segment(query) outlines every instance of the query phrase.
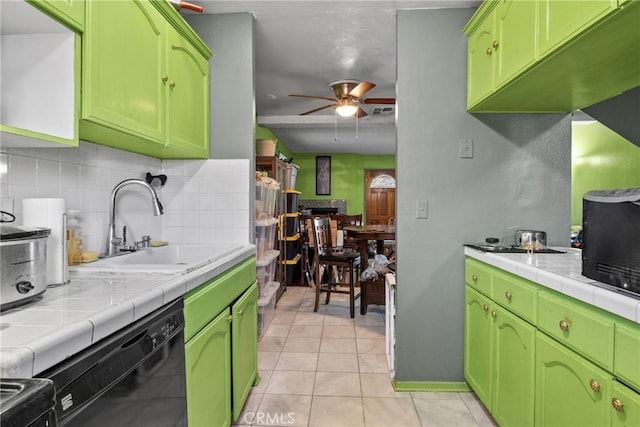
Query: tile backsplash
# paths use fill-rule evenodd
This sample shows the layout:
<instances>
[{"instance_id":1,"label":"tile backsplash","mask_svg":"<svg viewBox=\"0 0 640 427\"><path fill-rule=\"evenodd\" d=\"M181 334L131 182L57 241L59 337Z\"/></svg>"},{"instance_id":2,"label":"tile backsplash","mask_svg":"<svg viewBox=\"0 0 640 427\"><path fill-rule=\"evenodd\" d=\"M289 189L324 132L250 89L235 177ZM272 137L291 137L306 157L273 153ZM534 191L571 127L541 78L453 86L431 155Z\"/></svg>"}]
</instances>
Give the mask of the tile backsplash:
<instances>
[{"instance_id":1,"label":"tile backsplash","mask_svg":"<svg viewBox=\"0 0 640 427\"><path fill-rule=\"evenodd\" d=\"M160 187L157 179L153 184L165 209L162 216L153 216L149 194L141 187L133 185L122 188L117 196L116 223L119 236L123 225L127 226L127 242L139 241L143 235L149 235L154 240L165 240L171 243L243 243L249 242L250 160L161 160L94 144L81 142L79 148L0 148L0 197L2 210L11 211L16 217L16 224L23 223L22 199L60 197L65 199L67 209L80 209L80 223L83 229L84 249L102 252L106 243L110 196L115 184L129 178L144 178L147 172L154 174L166 174L168 178L164 187Z\"/></svg>"}]
</instances>

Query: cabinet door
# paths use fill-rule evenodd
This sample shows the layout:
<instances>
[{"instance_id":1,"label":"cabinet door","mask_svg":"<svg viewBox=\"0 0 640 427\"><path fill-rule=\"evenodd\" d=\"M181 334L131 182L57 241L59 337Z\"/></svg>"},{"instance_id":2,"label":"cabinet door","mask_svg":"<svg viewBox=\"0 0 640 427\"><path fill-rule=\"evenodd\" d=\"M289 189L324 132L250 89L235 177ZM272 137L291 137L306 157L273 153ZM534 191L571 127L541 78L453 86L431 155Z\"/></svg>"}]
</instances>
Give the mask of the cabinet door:
<instances>
[{"instance_id":1,"label":"cabinet door","mask_svg":"<svg viewBox=\"0 0 640 427\"><path fill-rule=\"evenodd\" d=\"M532 0L501 0L496 9L496 25L495 52L496 58L495 79L496 87L498 87L531 65L536 60L536 19L537 3Z\"/></svg>"},{"instance_id":2,"label":"cabinet door","mask_svg":"<svg viewBox=\"0 0 640 427\"><path fill-rule=\"evenodd\" d=\"M27 1L48 14L62 22L73 29L80 31L84 30L85 14L85 0L27 0Z\"/></svg>"},{"instance_id":3,"label":"cabinet door","mask_svg":"<svg viewBox=\"0 0 640 427\"><path fill-rule=\"evenodd\" d=\"M257 376L257 310L258 288L255 282L232 307L232 344L233 412L233 419L237 420Z\"/></svg>"},{"instance_id":4,"label":"cabinet door","mask_svg":"<svg viewBox=\"0 0 640 427\"><path fill-rule=\"evenodd\" d=\"M560 427L575 426L609 426L611 421L611 414L610 407L612 378L609 374L560 344L547 337L542 333L538 332L536 342L536 408L535 421L537 426L551 427L556 426Z\"/></svg>"},{"instance_id":5,"label":"cabinet door","mask_svg":"<svg viewBox=\"0 0 640 427\"><path fill-rule=\"evenodd\" d=\"M470 106L492 93L494 89L494 51L493 47L494 37L494 20L495 14L491 13L468 38L468 57L467 104Z\"/></svg>"},{"instance_id":6,"label":"cabinet door","mask_svg":"<svg viewBox=\"0 0 640 427\"><path fill-rule=\"evenodd\" d=\"M495 347L494 356L494 375L495 381L493 386L492 413L498 424L506 426L532 426L534 421L535 349L535 328L506 310L494 305L490 315L495 316L493 338Z\"/></svg>"},{"instance_id":7,"label":"cabinet door","mask_svg":"<svg viewBox=\"0 0 640 427\"><path fill-rule=\"evenodd\" d=\"M464 356L464 375L466 380L490 412L491 410L492 356L493 338L492 329L493 323L490 316L491 301L487 298L469 287L465 285L465 330L464 339L465 343Z\"/></svg>"},{"instance_id":8,"label":"cabinet door","mask_svg":"<svg viewBox=\"0 0 640 427\"><path fill-rule=\"evenodd\" d=\"M640 324L617 318L615 326L615 336L614 343L615 347L614 354L614 374L625 383L628 384L638 390L640 390Z\"/></svg>"},{"instance_id":9,"label":"cabinet door","mask_svg":"<svg viewBox=\"0 0 640 427\"><path fill-rule=\"evenodd\" d=\"M176 153L182 156L209 158L209 67L208 60L175 30L169 26L169 51L167 68L168 72L168 80L164 83L167 87L168 93L168 136L167 147L176 149Z\"/></svg>"},{"instance_id":10,"label":"cabinet door","mask_svg":"<svg viewBox=\"0 0 640 427\"><path fill-rule=\"evenodd\" d=\"M207 326L186 343L185 348L188 424L194 426L229 426L231 422L231 359L230 355L231 339L231 334L229 310L227 309L210 322Z\"/></svg>"},{"instance_id":11,"label":"cabinet door","mask_svg":"<svg viewBox=\"0 0 640 427\"><path fill-rule=\"evenodd\" d=\"M629 427L640 426L640 395L634 391L615 381L613 383L611 404L612 418L612 426L617 427Z\"/></svg>"},{"instance_id":12,"label":"cabinet door","mask_svg":"<svg viewBox=\"0 0 640 427\"><path fill-rule=\"evenodd\" d=\"M144 0L118 1L100 0L87 3L87 22L83 45L83 87L82 99L83 119L160 143L164 146L165 128L164 116L166 110L162 72L165 68L164 58L166 22L153 5Z\"/></svg>"},{"instance_id":13,"label":"cabinet door","mask_svg":"<svg viewBox=\"0 0 640 427\"><path fill-rule=\"evenodd\" d=\"M539 19L538 27L539 33L539 52L541 57L557 47L565 43L610 12L614 11L618 0L540 0L539 5Z\"/></svg>"}]
</instances>

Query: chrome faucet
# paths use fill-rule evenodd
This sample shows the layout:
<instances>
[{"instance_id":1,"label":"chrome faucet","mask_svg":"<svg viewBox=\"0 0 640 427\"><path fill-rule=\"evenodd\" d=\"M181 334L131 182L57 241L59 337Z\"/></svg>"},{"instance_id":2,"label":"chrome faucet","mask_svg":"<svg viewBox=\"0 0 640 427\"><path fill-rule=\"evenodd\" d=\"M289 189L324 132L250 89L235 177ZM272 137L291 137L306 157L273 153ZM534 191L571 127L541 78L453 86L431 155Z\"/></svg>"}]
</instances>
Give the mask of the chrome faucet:
<instances>
[{"instance_id":1,"label":"chrome faucet","mask_svg":"<svg viewBox=\"0 0 640 427\"><path fill-rule=\"evenodd\" d=\"M125 244L125 238L116 236L115 218L116 206L116 197L120 189L126 186L134 184L142 186L148 190L151 195L152 201L152 205L154 216L158 216L163 214L163 207L159 200L156 192L150 184L143 180L139 179L128 179L121 182L115 186L111 193L110 199L108 232L107 251L105 256L112 256L119 253L118 249Z\"/></svg>"}]
</instances>

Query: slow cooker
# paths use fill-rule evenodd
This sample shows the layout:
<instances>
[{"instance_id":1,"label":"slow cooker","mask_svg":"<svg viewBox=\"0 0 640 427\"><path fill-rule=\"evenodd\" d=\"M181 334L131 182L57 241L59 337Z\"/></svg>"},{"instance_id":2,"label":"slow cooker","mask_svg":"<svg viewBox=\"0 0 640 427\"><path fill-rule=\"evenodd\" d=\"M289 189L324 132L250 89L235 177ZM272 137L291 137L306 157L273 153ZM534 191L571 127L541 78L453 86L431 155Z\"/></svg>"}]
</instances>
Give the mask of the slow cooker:
<instances>
[{"instance_id":1,"label":"slow cooker","mask_svg":"<svg viewBox=\"0 0 640 427\"><path fill-rule=\"evenodd\" d=\"M52 230L45 228L19 226L11 224L0 224L0 311L8 309L31 301L45 292L47 287L46 278L46 241Z\"/></svg>"}]
</instances>

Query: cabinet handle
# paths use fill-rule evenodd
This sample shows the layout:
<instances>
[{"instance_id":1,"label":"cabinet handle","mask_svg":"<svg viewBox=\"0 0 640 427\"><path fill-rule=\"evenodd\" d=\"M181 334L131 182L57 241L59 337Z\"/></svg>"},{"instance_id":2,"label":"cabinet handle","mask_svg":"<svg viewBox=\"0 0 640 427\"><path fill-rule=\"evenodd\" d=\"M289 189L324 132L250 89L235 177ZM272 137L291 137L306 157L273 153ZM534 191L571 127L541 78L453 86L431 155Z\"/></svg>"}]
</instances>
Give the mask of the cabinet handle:
<instances>
[{"instance_id":1,"label":"cabinet handle","mask_svg":"<svg viewBox=\"0 0 640 427\"><path fill-rule=\"evenodd\" d=\"M473 274L475 275L472 275L472 280L475 282L477 282L478 278L477 275Z\"/></svg>"},{"instance_id":2,"label":"cabinet handle","mask_svg":"<svg viewBox=\"0 0 640 427\"><path fill-rule=\"evenodd\" d=\"M485 312L487 312L489 308L487 304L484 304L483 307L482 307Z\"/></svg>"},{"instance_id":3,"label":"cabinet handle","mask_svg":"<svg viewBox=\"0 0 640 427\"><path fill-rule=\"evenodd\" d=\"M497 49L499 44L498 44L497 40L494 40L492 44L492 47L495 49Z\"/></svg>"},{"instance_id":4,"label":"cabinet handle","mask_svg":"<svg viewBox=\"0 0 640 427\"><path fill-rule=\"evenodd\" d=\"M559 322L559 328L563 331L567 331L569 329L569 325L567 321L563 320Z\"/></svg>"},{"instance_id":5,"label":"cabinet handle","mask_svg":"<svg viewBox=\"0 0 640 427\"><path fill-rule=\"evenodd\" d=\"M492 50L491 48L487 48L486 52L487 56L491 56L492 54Z\"/></svg>"},{"instance_id":6,"label":"cabinet handle","mask_svg":"<svg viewBox=\"0 0 640 427\"><path fill-rule=\"evenodd\" d=\"M169 85L170 85L171 88L175 88L176 84L175 81L171 81Z\"/></svg>"},{"instance_id":7,"label":"cabinet handle","mask_svg":"<svg viewBox=\"0 0 640 427\"><path fill-rule=\"evenodd\" d=\"M239 310L238 311L238 316L241 316L243 314L243 310L241 309Z\"/></svg>"},{"instance_id":8,"label":"cabinet handle","mask_svg":"<svg viewBox=\"0 0 640 427\"><path fill-rule=\"evenodd\" d=\"M165 84L168 80L168 75L164 74L163 73L162 80Z\"/></svg>"},{"instance_id":9,"label":"cabinet handle","mask_svg":"<svg viewBox=\"0 0 640 427\"><path fill-rule=\"evenodd\" d=\"M497 314L495 310L492 310L491 312L491 316L494 318L498 317L497 316Z\"/></svg>"},{"instance_id":10,"label":"cabinet handle","mask_svg":"<svg viewBox=\"0 0 640 427\"><path fill-rule=\"evenodd\" d=\"M233 318L232 314L231 316L230 314L227 319L228 319L229 322L232 322Z\"/></svg>"},{"instance_id":11,"label":"cabinet handle","mask_svg":"<svg viewBox=\"0 0 640 427\"><path fill-rule=\"evenodd\" d=\"M598 382L596 380L592 379L591 379L589 383L590 388L595 392L598 392L600 388L600 386Z\"/></svg>"},{"instance_id":12,"label":"cabinet handle","mask_svg":"<svg viewBox=\"0 0 640 427\"><path fill-rule=\"evenodd\" d=\"M512 296L512 295L508 290L505 294L505 296L507 300L511 300Z\"/></svg>"},{"instance_id":13,"label":"cabinet handle","mask_svg":"<svg viewBox=\"0 0 640 427\"><path fill-rule=\"evenodd\" d=\"M611 402L614 409L619 412L623 410L623 403L617 398L613 398Z\"/></svg>"}]
</instances>

